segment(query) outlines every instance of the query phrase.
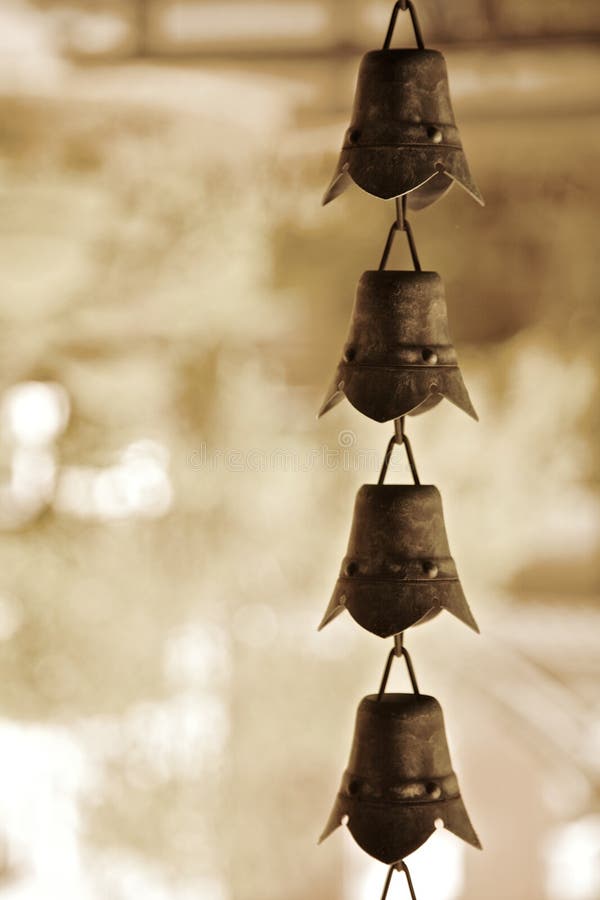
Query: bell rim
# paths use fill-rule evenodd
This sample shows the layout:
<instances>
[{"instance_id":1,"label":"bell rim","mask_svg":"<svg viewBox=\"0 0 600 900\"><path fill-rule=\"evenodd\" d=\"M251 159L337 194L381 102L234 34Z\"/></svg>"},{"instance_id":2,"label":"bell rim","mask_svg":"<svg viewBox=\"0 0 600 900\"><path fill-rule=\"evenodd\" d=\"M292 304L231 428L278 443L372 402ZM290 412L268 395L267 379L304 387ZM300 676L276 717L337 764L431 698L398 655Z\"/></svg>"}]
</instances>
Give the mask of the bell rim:
<instances>
[{"instance_id":1,"label":"bell rim","mask_svg":"<svg viewBox=\"0 0 600 900\"><path fill-rule=\"evenodd\" d=\"M450 560L456 574L431 577L424 572L424 578L409 578L384 574L355 575L346 576L342 571L338 576L317 630L321 630L346 609L358 626L379 637L387 638L422 623L446 611L479 635L480 629L466 597L455 561L451 554L440 556L434 552L407 559L409 563ZM420 500L429 497L443 509L441 494L435 485L417 484L370 484L361 485L356 495L354 515L359 514L363 504L384 499L386 504L398 498L414 498ZM347 552L342 562L349 557L354 558L355 554Z\"/></svg>"},{"instance_id":2,"label":"bell rim","mask_svg":"<svg viewBox=\"0 0 600 900\"><path fill-rule=\"evenodd\" d=\"M426 403L428 407L420 412L426 412L446 399L475 421L480 421L465 383L458 359L455 364L437 365L428 364L348 363L341 361L338 365L335 375L319 409L318 417L325 415L345 397L354 409L371 419L382 423L405 415L418 414L419 407ZM408 391L392 394L392 389L379 391L375 402L364 398L366 390L372 387L373 375L393 381L401 371L430 382L422 387L417 384ZM444 385L435 383L438 389L431 390L431 381L437 374Z\"/></svg>"},{"instance_id":3,"label":"bell rim","mask_svg":"<svg viewBox=\"0 0 600 900\"><path fill-rule=\"evenodd\" d=\"M353 814L359 804L344 795L337 795L325 827L319 839L320 844L344 824L356 842L366 853L383 862L389 864L410 854L423 845L437 829L436 820L442 819L444 830L450 831L471 846L481 850L482 846L468 814L460 791L457 797L441 802L435 801L425 804L400 804L404 820L397 840L391 842L393 847L386 851L377 839L377 832L371 840L367 823L363 821L362 828ZM411 813L425 810L431 810L431 823L420 823L418 834L414 834L411 840L401 837L407 835L409 826L405 821L411 818ZM374 818L387 818L382 815L385 811L397 815L400 810L387 804L374 811ZM346 823L341 822L346 815L348 819ZM361 802L360 807L366 807Z\"/></svg>"},{"instance_id":4,"label":"bell rim","mask_svg":"<svg viewBox=\"0 0 600 900\"><path fill-rule=\"evenodd\" d=\"M427 57L439 59L446 65L445 55L442 52L433 48L405 47L390 47L386 48L379 48L370 50L363 54L361 58L361 64L364 59L391 57L406 57L418 57L422 58Z\"/></svg>"},{"instance_id":5,"label":"bell rim","mask_svg":"<svg viewBox=\"0 0 600 900\"><path fill-rule=\"evenodd\" d=\"M426 490L437 495L441 498L441 494L439 489L436 484L430 483L408 484L396 484L386 483L380 484L376 482L365 482L359 488L357 492L357 497L361 492L368 493L391 493L393 491L400 493L407 493L409 492L420 493Z\"/></svg>"},{"instance_id":6,"label":"bell rim","mask_svg":"<svg viewBox=\"0 0 600 900\"><path fill-rule=\"evenodd\" d=\"M411 143L383 144L366 147L352 147L342 146L334 172L322 199L322 205L327 205L343 193L353 183L364 192L380 199L389 200L405 195L409 204L415 211L426 208L439 200L457 182L475 201L484 207L485 201L471 173L462 143L458 145ZM357 154L386 155L390 158L400 151L417 151L426 158L418 164L423 175L412 178L388 176L377 182L386 186L377 188L370 173L375 169L381 171L382 165L379 159L375 167L357 159ZM436 177L443 178L443 184L438 190L426 191L424 187ZM440 148L451 159L427 160L431 156L440 156ZM423 191L419 203L418 191ZM428 166L434 167L425 174Z\"/></svg>"},{"instance_id":7,"label":"bell rim","mask_svg":"<svg viewBox=\"0 0 600 900\"><path fill-rule=\"evenodd\" d=\"M416 281L425 280L434 280L433 277L443 283L442 277L437 271L431 270L391 269L370 269L364 270L359 280L359 284L366 275L372 277L377 276L384 279L390 276L396 276L401 275L406 276L406 280L412 280Z\"/></svg>"},{"instance_id":8,"label":"bell rim","mask_svg":"<svg viewBox=\"0 0 600 900\"><path fill-rule=\"evenodd\" d=\"M434 611L436 616L443 612L448 612L476 633L481 633L470 607L458 576L455 580L421 582L355 581L353 586L341 584L337 579L325 616L324 626L338 616L337 608L346 609L356 623L365 630L381 638L387 638L416 626ZM340 603L342 596L345 602Z\"/></svg>"}]
</instances>

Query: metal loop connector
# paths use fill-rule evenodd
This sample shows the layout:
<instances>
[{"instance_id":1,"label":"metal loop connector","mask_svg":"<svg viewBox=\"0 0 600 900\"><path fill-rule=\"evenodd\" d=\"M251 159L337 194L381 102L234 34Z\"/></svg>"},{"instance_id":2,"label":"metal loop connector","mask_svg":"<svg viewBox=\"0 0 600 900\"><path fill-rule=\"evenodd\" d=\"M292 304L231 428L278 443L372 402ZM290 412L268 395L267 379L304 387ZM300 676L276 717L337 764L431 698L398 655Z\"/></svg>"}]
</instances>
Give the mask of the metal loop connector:
<instances>
[{"instance_id":1,"label":"metal loop connector","mask_svg":"<svg viewBox=\"0 0 600 900\"><path fill-rule=\"evenodd\" d=\"M422 271L411 226L409 222L405 220L404 228L407 238L413 264L415 271L419 272Z\"/></svg>"},{"instance_id":2,"label":"metal loop connector","mask_svg":"<svg viewBox=\"0 0 600 900\"><path fill-rule=\"evenodd\" d=\"M403 632L394 636L394 646L388 655L377 697L378 703L382 699L386 688L394 658L403 657L405 662L413 691L414 694L419 695L420 693L414 670L410 656L403 643Z\"/></svg>"},{"instance_id":3,"label":"metal loop connector","mask_svg":"<svg viewBox=\"0 0 600 900\"><path fill-rule=\"evenodd\" d=\"M385 269L393 243L396 231L399 229L396 220L390 228L380 263L379 268L379 272Z\"/></svg>"},{"instance_id":4,"label":"metal loop connector","mask_svg":"<svg viewBox=\"0 0 600 900\"><path fill-rule=\"evenodd\" d=\"M395 198L396 206L396 219L390 228L384 249L379 267L379 271L385 270L393 244L396 232L401 231L406 234L412 261L415 271L419 272L422 271L411 226L406 217L406 209L407 199L405 195Z\"/></svg>"},{"instance_id":5,"label":"metal loop connector","mask_svg":"<svg viewBox=\"0 0 600 900\"><path fill-rule=\"evenodd\" d=\"M419 49L425 49L422 33L415 9L411 0L399 0L395 4L392 12L389 25L383 45L384 50L389 49L393 35L399 11L409 11L414 32L417 45Z\"/></svg>"},{"instance_id":6,"label":"metal loop connector","mask_svg":"<svg viewBox=\"0 0 600 900\"><path fill-rule=\"evenodd\" d=\"M404 447L413 479L414 483L419 486L420 482L410 442L404 430L404 416L394 420L395 433L390 439L387 446L378 481L379 485L383 484L385 479L391 458L392 453L395 445L400 445Z\"/></svg>"},{"instance_id":7,"label":"metal loop connector","mask_svg":"<svg viewBox=\"0 0 600 900\"><path fill-rule=\"evenodd\" d=\"M406 878L410 894L411 900L417 900L408 867L403 860L391 865L387 874L382 895L380 900L386 900L391 883L392 878L395 871L403 872Z\"/></svg>"}]
</instances>

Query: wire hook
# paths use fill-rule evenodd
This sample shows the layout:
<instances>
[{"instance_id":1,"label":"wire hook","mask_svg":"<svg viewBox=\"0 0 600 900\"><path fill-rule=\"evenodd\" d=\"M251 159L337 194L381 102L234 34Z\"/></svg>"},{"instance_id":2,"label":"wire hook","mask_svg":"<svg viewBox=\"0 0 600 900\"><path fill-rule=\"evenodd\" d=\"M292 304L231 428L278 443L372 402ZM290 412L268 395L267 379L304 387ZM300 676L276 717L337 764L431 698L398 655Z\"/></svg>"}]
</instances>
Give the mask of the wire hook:
<instances>
[{"instance_id":1,"label":"wire hook","mask_svg":"<svg viewBox=\"0 0 600 900\"><path fill-rule=\"evenodd\" d=\"M415 9L411 0L399 0L395 4L391 16L390 21L383 45L384 50L389 50L395 27L399 10L409 11L417 45L420 50L425 49L422 33Z\"/></svg>"},{"instance_id":2,"label":"wire hook","mask_svg":"<svg viewBox=\"0 0 600 900\"><path fill-rule=\"evenodd\" d=\"M396 219L392 224L390 228L379 267L379 271L385 270L394 240L397 231L403 231L406 235L414 268L418 272L422 271L411 226L406 217L407 199L406 194L395 198L396 210Z\"/></svg>"},{"instance_id":3,"label":"wire hook","mask_svg":"<svg viewBox=\"0 0 600 900\"><path fill-rule=\"evenodd\" d=\"M385 479L391 458L392 453L395 445L400 445L404 446L414 483L419 486L420 482L410 442L404 430L404 416L394 420L394 433L390 439L387 446L378 481L379 485L383 484Z\"/></svg>"},{"instance_id":4,"label":"wire hook","mask_svg":"<svg viewBox=\"0 0 600 900\"><path fill-rule=\"evenodd\" d=\"M403 632L394 636L394 646L389 653L386 663L377 697L377 702L381 701L386 688L394 658L404 657L405 662L413 691L414 694L419 695L420 693L414 670L410 656L403 642Z\"/></svg>"},{"instance_id":5,"label":"wire hook","mask_svg":"<svg viewBox=\"0 0 600 900\"><path fill-rule=\"evenodd\" d=\"M382 895L380 900L386 900L391 883L392 878L395 871L403 872L406 878L410 894L411 900L417 900L409 870L405 862L402 860L391 865L388 871Z\"/></svg>"}]
</instances>

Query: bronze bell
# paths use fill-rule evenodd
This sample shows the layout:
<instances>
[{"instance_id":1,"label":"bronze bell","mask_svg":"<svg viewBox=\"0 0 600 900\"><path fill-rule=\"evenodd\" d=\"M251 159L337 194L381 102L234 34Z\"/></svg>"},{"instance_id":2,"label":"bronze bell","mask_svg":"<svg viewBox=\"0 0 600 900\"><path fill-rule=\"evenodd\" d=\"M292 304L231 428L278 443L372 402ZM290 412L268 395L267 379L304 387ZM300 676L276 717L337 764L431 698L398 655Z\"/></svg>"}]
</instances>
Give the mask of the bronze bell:
<instances>
[{"instance_id":1,"label":"bronze bell","mask_svg":"<svg viewBox=\"0 0 600 900\"><path fill-rule=\"evenodd\" d=\"M318 415L325 414L346 396L355 408L371 418L381 422L424 411L438 404L445 397L473 418L478 419L458 366L456 351L450 341L443 283L435 272L390 271L366 271L359 281L346 344L335 374Z\"/></svg>"},{"instance_id":2,"label":"bronze bell","mask_svg":"<svg viewBox=\"0 0 600 900\"><path fill-rule=\"evenodd\" d=\"M351 123L346 133L336 171L323 199L323 204L328 203L344 191L352 181L368 193L386 199L408 194L409 205L415 209L424 208L439 199L456 181L476 200L483 205L483 199L470 173L456 125L450 98L445 60L439 51L420 49L385 49L368 52L362 59L359 71Z\"/></svg>"},{"instance_id":3,"label":"bronze bell","mask_svg":"<svg viewBox=\"0 0 600 900\"><path fill-rule=\"evenodd\" d=\"M327 624L346 608L359 625L382 638L394 635L447 609L475 631L479 630L465 598L449 548L444 522L441 496L436 487L429 485L403 485L365 484L358 491L347 552L329 604L319 630Z\"/></svg>"},{"instance_id":4,"label":"bronze bell","mask_svg":"<svg viewBox=\"0 0 600 900\"><path fill-rule=\"evenodd\" d=\"M378 860L390 864L400 860L420 847L440 825L440 820L447 829L477 848L482 848L462 801L456 775L452 768L445 732L442 710L436 699L428 695L391 693L364 697L358 708L352 750L333 809L319 842L326 838L348 817L347 826L360 847Z\"/></svg>"}]
</instances>

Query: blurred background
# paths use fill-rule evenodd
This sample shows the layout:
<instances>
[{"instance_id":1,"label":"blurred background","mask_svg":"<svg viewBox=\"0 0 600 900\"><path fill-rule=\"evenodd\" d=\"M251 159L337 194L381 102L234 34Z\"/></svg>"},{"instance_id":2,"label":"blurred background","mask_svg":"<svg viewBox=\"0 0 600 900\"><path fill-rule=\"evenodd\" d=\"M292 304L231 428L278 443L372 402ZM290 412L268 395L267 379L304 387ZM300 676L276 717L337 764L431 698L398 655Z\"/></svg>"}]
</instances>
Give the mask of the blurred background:
<instances>
[{"instance_id":1,"label":"blurred background","mask_svg":"<svg viewBox=\"0 0 600 900\"><path fill-rule=\"evenodd\" d=\"M0 9L0 762L0 899L38 900L376 900L386 868L359 851L344 828L316 847L346 764L357 703L378 686L388 646L343 617L316 633L344 554L355 492L377 475L391 427L373 424L344 403L319 422L314 418L344 341L356 283L362 271L377 266L394 209L354 188L324 210L319 206L348 122L359 55L381 44L393 2L227 0L3 0ZM600 662L598 438L598 154L600 114L600 12L595 0L419 0L418 9L427 44L446 53L454 105L470 165L488 204L482 211L459 188L412 220L422 265L444 277L454 342L481 422L476 424L447 403L408 424L421 479L441 489L450 544L482 637L445 614L407 636L422 690L439 698L465 802L485 848L482 854L441 830L408 859L419 900L600 900ZM413 46L407 17L401 14L394 43ZM389 481L409 479L400 452ZM410 265L399 240L391 267ZM390 686L410 689L400 665Z\"/></svg>"}]
</instances>

